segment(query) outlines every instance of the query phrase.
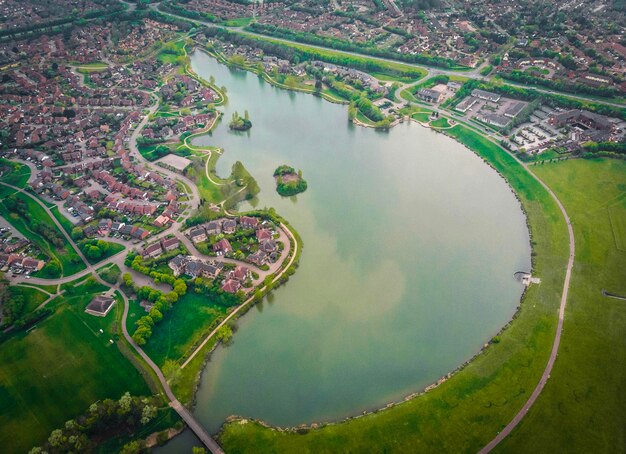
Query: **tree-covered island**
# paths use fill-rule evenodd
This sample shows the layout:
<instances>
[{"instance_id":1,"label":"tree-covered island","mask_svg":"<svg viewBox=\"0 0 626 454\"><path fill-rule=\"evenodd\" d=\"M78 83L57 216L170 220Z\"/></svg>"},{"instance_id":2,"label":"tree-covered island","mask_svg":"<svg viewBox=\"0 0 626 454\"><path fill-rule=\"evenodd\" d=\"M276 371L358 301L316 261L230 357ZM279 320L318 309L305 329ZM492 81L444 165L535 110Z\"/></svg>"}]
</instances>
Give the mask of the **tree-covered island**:
<instances>
[{"instance_id":1,"label":"tree-covered island","mask_svg":"<svg viewBox=\"0 0 626 454\"><path fill-rule=\"evenodd\" d=\"M247 109L244 113L244 117L240 117L237 111L235 111L232 116L231 123L230 121L229 127L231 130L244 131L248 130L252 127L252 123L249 119L249 115Z\"/></svg>"},{"instance_id":2,"label":"tree-covered island","mask_svg":"<svg viewBox=\"0 0 626 454\"><path fill-rule=\"evenodd\" d=\"M307 188L307 182L302 177L302 171L300 170L296 172L294 168L286 165L281 165L275 170L274 175L277 186L277 191L282 197L292 196L304 192Z\"/></svg>"}]
</instances>

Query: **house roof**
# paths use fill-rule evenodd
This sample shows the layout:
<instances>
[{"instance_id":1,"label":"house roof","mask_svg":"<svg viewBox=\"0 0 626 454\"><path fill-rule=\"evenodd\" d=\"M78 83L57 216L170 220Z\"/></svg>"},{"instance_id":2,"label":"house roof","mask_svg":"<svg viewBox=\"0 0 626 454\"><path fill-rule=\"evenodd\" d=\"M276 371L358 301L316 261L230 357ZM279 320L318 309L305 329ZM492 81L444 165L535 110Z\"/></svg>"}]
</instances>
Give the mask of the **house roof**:
<instances>
[{"instance_id":1,"label":"house roof","mask_svg":"<svg viewBox=\"0 0 626 454\"><path fill-rule=\"evenodd\" d=\"M110 297L99 295L94 298L88 305L85 311L94 315L105 316L114 304L114 299Z\"/></svg>"}]
</instances>

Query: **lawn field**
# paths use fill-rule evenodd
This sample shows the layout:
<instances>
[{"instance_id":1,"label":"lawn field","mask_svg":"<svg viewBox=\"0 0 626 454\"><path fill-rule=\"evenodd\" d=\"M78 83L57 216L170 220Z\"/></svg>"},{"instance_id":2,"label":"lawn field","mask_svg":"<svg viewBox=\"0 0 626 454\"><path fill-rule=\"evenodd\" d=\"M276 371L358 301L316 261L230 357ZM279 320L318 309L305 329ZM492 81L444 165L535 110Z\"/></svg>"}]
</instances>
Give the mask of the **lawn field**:
<instances>
[{"instance_id":1,"label":"lawn field","mask_svg":"<svg viewBox=\"0 0 626 454\"><path fill-rule=\"evenodd\" d=\"M52 207L51 206L50 210L54 216L68 234L71 234L72 230L75 226L69 219L60 213L57 206L56 205Z\"/></svg>"},{"instance_id":2,"label":"lawn field","mask_svg":"<svg viewBox=\"0 0 626 454\"><path fill-rule=\"evenodd\" d=\"M242 424L235 422L226 425L219 438L224 450L230 452L476 452L494 437L512 418L526 401L539 379L547 361L556 327L557 314L568 255L567 232L565 222L556 204L545 189L525 171L521 165L500 148L465 127L457 126L445 131L461 140L503 174L519 196L526 211L533 239L533 273L542 279L541 285L531 286L526 293L515 320L500 334L498 343L492 344L462 370L447 381L429 392L389 409L343 423L309 431L304 434L280 432L252 423Z\"/></svg>"},{"instance_id":3,"label":"lawn field","mask_svg":"<svg viewBox=\"0 0 626 454\"><path fill-rule=\"evenodd\" d=\"M226 312L225 308L211 303L208 297L192 293L187 293L165 314L163 320L153 329L153 333L143 350L160 366L168 359L178 361L207 333L216 320L221 319ZM132 326L128 326L130 333L134 331L134 321L138 318L134 316ZM137 304L138 310L143 311ZM128 321L132 320L129 315Z\"/></svg>"},{"instance_id":4,"label":"lawn field","mask_svg":"<svg viewBox=\"0 0 626 454\"><path fill-rule=\"evenodd\" d=\"M91 316L84 313L84 308L94 295L87 290L78 288L75 296L59 298L50 303L56 312L27 333L17 333L0 345L0 407L4 409L0 417L0 442L3 452L14 453L27 452L32 446L42 443L52 430L60 426L73 417L86 411L91 403L104 398L117 398L127 391L133 394L144 395L150 393L141 376L119 351L115 343L109 343L116 335L123 306L119 304L104 318Z\"/></svg>"},{"instance_id":5,"label":"lawn field","mask_svg":"<svg viewBox=\"0 0 626 454\"><path fill-rule=\"evenodd\" d=\"M435 120L430 123L432 127L441 128L446 128L450 126L447 119L445 117L441 117Z\"/></svg>"},{"instance_id":6,"label":"lawn field","mask_svg":"<svg viewBox=\"0 0 626 454\"><path fill-rule=\"evenodd\" d=\"M177 60L179 56L183 55L184 41L180 40L171 43L175 46L175 50L179 52L178 54L166 52L162 49L157 55L157 59L160 63L164 64L168 63L173 65L177 64Z\"/></svg>"},{"instance_id":7,"label":"lawn field","mask_svg":"<svg viewBox=\"0 0 626 454\"><path fill-rule=\"evenodd\" d=\"M571 219L576 241L575 261L559 355L546 387L534 406L520 425L501 445L499 452L624 452L626 448L626 394L623 389L626 382L626 301L602 296L602 290L626 296L626 249L619 250L617 246L626 244L626 230L623 222L626 218L626 161L607 159L587 160L575 159L535 167L536 172L556 193L564 205Z\"/></svg>"},{"instance_id":8,"label":"lawn field","mask_svg":"<svg viewBox=\"0 0 626 454\"><path fill-rule=\"evenodd\" d=\"M427 111L421 111L423 112L418 112L414 113L411 117L419 122L426 123L430 122L430 117L432 113L433 112Z\"/></svg>"},{"instance_id":9,"label":"lawn field","mask_svg":"<svg viewBox=\"0 0 626 454\"><path fill-rule=\"evenodd\" d=\"M607 207L608 212L612 230L614 237L616 249L623 252L626 252L626 212L623 211L619 205L615 204L615 205Z\"/></svg>"}]
</instances>

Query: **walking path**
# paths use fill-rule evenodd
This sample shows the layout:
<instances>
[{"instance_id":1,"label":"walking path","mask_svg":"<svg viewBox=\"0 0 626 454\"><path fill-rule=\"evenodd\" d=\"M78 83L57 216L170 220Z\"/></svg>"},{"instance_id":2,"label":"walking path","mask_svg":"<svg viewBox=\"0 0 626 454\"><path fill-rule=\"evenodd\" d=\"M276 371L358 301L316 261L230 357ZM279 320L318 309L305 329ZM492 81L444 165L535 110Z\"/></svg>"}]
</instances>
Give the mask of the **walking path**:
<instances>
[{"instance_id":1,"label":"walking path","mask_svg":"<svg viewBox=\"0 0 626 454\"><path fill-rule=\"evenodd\" d=\"M232 312L208 335L200 344L181 366L181 369L185 368L193 359L216 334L219 330L242 310L246 307L256 298L252 296L245 301ZM287 233L293 242L294 248L293 254L290 261L272 281L272 283L276 282L286 271L293 263L297 255L299 246L297 240L289 229L284 224L280 224L280 229ZM266 287L264 286L261 290Z\"/></svg>"},{"instance_id":2,"label":"walking path","mask_svg":"<svg viewBox=\"0 0 626 454\"><path fill-rule=\"evenodd\" d=\"M122 297L124 301L124 310L122 318L122 331L127 341L150 367L156 375L166 395L170 402L170 407L174 409L194 433L213 454L223 454L224 452L221 448L210 436L202 426L188 410L181 404L173 393L163 374L160 369L132 338L128 332L126 323L129 310L129 302L127 296L120 290L119 284L114 287Z\"/></svg>"},{"instance_id":3,"label":"walking path","mask_svg":"<svg viewBox=\"0 0 626 454\"><path fill-rule=\"evenodd\" d=\"M569 236L569 256L560 304L558 322L552 349L550 356L540 380L529 398L513 419L495 438L479 451L480 454L484 454L488 453L498 445L502 440L508 436L511 432L521 421L535 402L544 388L549 378L558 354L564 321L564 317L570 283L572 269L574 264L575 252L575 242L573 230L569 217L563 205L554 192L541 179L531 172L527 165L518 160L518 161L526 170L534 178L546 189L557 204L566 222Z\"/></svg>"}]
</instances>

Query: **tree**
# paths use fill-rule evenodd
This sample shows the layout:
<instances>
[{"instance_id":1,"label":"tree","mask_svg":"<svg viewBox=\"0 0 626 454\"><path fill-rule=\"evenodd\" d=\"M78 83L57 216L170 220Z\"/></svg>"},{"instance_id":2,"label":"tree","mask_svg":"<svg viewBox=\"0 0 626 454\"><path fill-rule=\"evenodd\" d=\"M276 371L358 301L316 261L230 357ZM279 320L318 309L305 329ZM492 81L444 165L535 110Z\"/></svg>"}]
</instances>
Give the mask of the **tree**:
<instances>
[{"instance_id":1,"label":"tree","mask_svg":"<svg viewBox=\"0 0 626 454\"><path fill-rule=\"evenodd\" d=\"M162 320L163 316L161 312L155 307L154 307L150 310L149 314L152 320L156 323L157 323Z\"/></svg>"},{"instance_id":2,"label":"tree","mask_svg":"<svg viewBox=\"0 0 626 454\"><path fill-rule=\"evenodd\" d=\"M231 342L233 334L233 332L230 326L226 325L224 325L218 332L216 337L218 341L222 341L223 343L227 345Z\"/></svg>"},{"instance_id":3,"label":"tree","mask_svg":"<svg viewBox=\"0 0 626 454\"><path fill-rule=\"evenodd\" d=\"M180 297L181 297L186 293L187 289L187 287L184 281L179 279L180 280L176 280L173 287L173 291Z\"/></svg>"},{"instance_id":4,"label":"tree","mask_svg":"<svg viewBox=\"0 0 626 454\"><path fill-rule=\"evenodd\" d=\"M64 440L64 438L62 430L58 429L57 429L53 431L52 432L48 439L48 443L53 447L60 447Z\"/></svg>"},{"instance_id":5,"label":"tree","mask_svg":"<svg viewBox=\"0 0 626 454\"><path fill-rule=\"evenodd\" d=\"M127 392L123 395L122 395L118 402L119 406L119 412L122 414L128 414L131 410L132 403L132 399L129 392Z\"/></svg>"},{"instance_id":6,"label":"tree","mask_svg":"<svg viewBox=\"0 0 626 454\"><path fill-rule=\"evenodd\" d=\"M157 413L158 410L156 406L150 405L145 405L145 406L142 411L142 416L140 420L141 423L145 425L146 424L156 417Z\"/></svg>"},{"instance_id":7,"label":"tree","mask_svg":"<svg viewBox=\"0 0 626 454\"><path fill-rule=\"evenodd\" d=\"M75 241L84 238L84 233L82 228L80 227L74 227L71 232L71 236Z\"/></svg>"},{"instance_id":8,"label":"tree","mask_svg":"<svg viewBox=\"0 0 626 454\"><path fill-rule=\"evenodd\" d=\"M99 247L90 245L89 247L88 245L85 251L85 254L87 258L92 260L96 260L100 258L102 254L102 252Z\"/></svg>"},{"instance_id":9,"label":"tree","mask_svg":"<svg viewBox=\"0 0 626 454\"><path fill-rule=\"evenodd\" d=\"M140 454L148 452L143 442L144 441L140 441L134 440L124 445L120 451L120 454Z\"/></svg>"},{"instance_id":10,"label":"tree","mask_svg":"<svg viewBox=\"0 0 626 454\"><path fill-rule=\"evenodd\" d=\"M133 280L131 274L127 272L122 275L122 278L125 286L130 287L134 286L133 285Z\"/></svg>"}]
</instances>

